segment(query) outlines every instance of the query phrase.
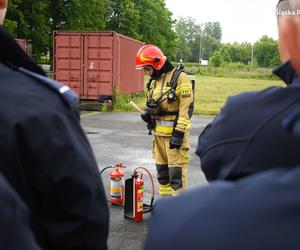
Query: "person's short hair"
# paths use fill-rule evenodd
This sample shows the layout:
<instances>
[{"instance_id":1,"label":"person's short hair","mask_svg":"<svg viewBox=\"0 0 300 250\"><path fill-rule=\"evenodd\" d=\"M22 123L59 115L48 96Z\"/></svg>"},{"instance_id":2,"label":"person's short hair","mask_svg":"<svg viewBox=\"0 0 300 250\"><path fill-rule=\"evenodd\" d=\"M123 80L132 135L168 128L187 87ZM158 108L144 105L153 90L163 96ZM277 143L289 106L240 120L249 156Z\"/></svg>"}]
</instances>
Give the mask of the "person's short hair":
<instances>
[{"instance_id":1,"label":"person's short hair","mask_svg":"<svg viewBox=\"0 0 300 250\"><path fill-rule=\"evenodd\" d=\"M277 10L282 11L296 11L297 14L300 10L300 0L279 0L278 4L277 5Z\"/></svg>"},{"instance_id":2,"label":"person's short hair","mask_svg":"<svg viewBox=\"0 0 300 250\"><path fill-rule=\"evenodd\" d=\"M291 9L297 11L297 13L300 9L300 1L298 0L288 0L289 4Z\"/></svg>"},{"instance_id":3,"label":"person's short hair","mask_svg":"<svg viewBox=\"0 0 300 250\"><path fill-rule=\"evenodd\" d=\"M278 11L286 11L291 10L290 3L288 0L279 0L279 1L276 8L277 8Z\"/></svg>"}]
</instances>

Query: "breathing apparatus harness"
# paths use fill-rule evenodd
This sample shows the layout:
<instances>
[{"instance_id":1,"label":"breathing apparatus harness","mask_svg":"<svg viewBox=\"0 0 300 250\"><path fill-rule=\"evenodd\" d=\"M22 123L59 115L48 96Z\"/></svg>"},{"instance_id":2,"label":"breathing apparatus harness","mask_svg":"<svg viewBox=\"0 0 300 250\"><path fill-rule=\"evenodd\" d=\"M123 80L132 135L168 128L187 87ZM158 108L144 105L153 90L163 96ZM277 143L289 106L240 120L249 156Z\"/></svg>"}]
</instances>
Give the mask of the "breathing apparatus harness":
<instances>
[{"instance_id":1,"label":"breathing apparatus harness","mask_svg":"<svg viewBox=\"0 0 300 250\"><path fill-rule=\"evenodd\" d=\"M176 115L179 113L177 112L165 112L160 110L160 105L167 99L169 104L170 103L174 102L177 98L175 91L176 91L177 83L179 76L183 71L184 73L184 65L182 64L178 64L174 71L170 82L171 84L171 88L160 96L157 100L155 100L151 98L149 98L149 95L147 95L146 112L151 115L157 115L161 116L170 115ZM147 91L150 92L151 90L151 84L153 80L151 77L147 85Z\"/></svg>"}]
</instances>

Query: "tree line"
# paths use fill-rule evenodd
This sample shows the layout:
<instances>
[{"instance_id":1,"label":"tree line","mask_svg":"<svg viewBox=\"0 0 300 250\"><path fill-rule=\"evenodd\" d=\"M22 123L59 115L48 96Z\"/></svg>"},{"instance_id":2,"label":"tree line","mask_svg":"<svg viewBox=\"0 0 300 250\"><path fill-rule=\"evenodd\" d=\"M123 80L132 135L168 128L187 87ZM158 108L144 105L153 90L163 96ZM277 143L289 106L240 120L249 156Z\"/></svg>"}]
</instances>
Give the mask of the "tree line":
<instances>
[{"instance_id":1,"label":"tree line","mask_svg":"<svg viewBox=\"0 0 300 250\"><path fill-rule=\"evenodd\" d=\"M103 31L114 31L146 43L153 43L160 47L171 60L191 62L198 62L202 59L209 60L211 65L220 66L229 63L238 63L249 64L254 49L255 66L268 67L278 64L279 60L277 49L277 42L270 38L264 37L257 42L252 51L252 45L248 43L241 43L221 44L222 30L220 22L210 22L198 25L192 17L184 17L174 20L170 11L166 6L165 0L91 0L87 1L77 0L10 0L5 27L17 38L24 38L32 41L32 56L38 61L52 49L52 36L53 30Z\"/></svg>"},{"instance_id":2,"label":"tree line","mask_svg":"<svg viewBox=\"0 0 300 250\"><path fill-rule=\"evenodd\" d=\"M280 57L279 57L277 41L275 41L272 37L264 36L252 45L246 42L244 43L229 43L220 45L220 48L213 53L209 60L210 65L217 67L226 65L231 64L240 64L251 65L251 67L274 67L280 65Z\"/></svg>"},{"instance_id":3,"label":"tree line","mask_svg":"<svg viewBox=\"0 0 300 250\"><path fill-rule=\"evenodd\" d=\"M175 56L176 42L176 36L173 29L174 21L172 18L172 14L167 8L164 0L91 0L87 1L77 0L10 0L5 27L12 33L15 38L23 38L31 40L33 57L37 59L48 52L52 45L52 36L53 30L103 31L115 31L124 35L149 43L154 43L161 47L165 53L173 57Z\"/></svg>"},{"instance_id":4,"label":"tree line","mask_svg":"<svg viewBox=\"0 0 300 250\"><path fill-rule=\"evenodd\" d=\"M221 23L217 22L210 22L198 25L192 17L180 17L175 24L175 29L178 41L178 49L176 55L177 62L181 59L187 62L200 62L200 60L208 60L210 65L217 67L229 64L240 64L251 65L254 67L273 67L280 64L280 60L277 45L277 41L267 36L264 36L255 43L253 45L247 42L240 43L236 42L232 43L221 43L222 33Z\"/></svg>"}]
</instances>

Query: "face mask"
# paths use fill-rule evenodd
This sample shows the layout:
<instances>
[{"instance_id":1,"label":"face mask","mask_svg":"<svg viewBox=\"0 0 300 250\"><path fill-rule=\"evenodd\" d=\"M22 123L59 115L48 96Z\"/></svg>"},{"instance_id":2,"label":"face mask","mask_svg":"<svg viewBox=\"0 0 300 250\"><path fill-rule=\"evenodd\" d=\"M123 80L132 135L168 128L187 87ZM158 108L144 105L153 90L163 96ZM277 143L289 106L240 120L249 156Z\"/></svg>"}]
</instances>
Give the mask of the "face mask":
<instances>
[{"instance_id":1,"label":"face mask","mask_svg":"<svg viewBox=\"0 0 300 250\"><path fill-rule=\"evenodd\" d=\"M163 73L167 73L173 70L174 68L174 67L170 62L169 60L166 60L166 62L163 67L159 70L157 70L153 69L153 74L152 72L151 78L153 78L155 80L161 77Z\"/></svg>"}]
</instances>

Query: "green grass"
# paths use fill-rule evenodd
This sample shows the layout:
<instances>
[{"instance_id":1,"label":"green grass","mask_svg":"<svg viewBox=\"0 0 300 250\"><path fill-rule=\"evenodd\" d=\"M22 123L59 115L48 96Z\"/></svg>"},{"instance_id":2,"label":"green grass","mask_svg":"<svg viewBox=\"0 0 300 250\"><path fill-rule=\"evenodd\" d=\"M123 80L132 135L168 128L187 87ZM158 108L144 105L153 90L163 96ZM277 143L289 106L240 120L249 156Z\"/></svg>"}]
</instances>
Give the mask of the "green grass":
<instances>
[{"instance_id":1,"label":"green grass","mask_svg":"<svg viewBox=\"0 0 300 250\"><path fill-rule=\"evenodd\" d=\"M116 112L136 112L138 111L134 108L132 106L129 102L132 101L142 109L144 109L145 108L146 96L144 93L139 93L141 94L133 95L123 95L119 94L115 95L114 106L113 110Z\"/></svg>"},{"instance_id":2,"label":"green grass","mask_svg":"<svg viewBox=\"0 0 300 250\"><path fill-rule=\"evenodd\" d=\"M261 90L268 87L276 85L277 86L285 86L282 82L278 80L270 80L248 79L244 79L221 77L215 77L196 75L195 100L195 109L194 114L209 115L214 115L218 114L221 108L227 100L228 96L240 93L240 92ZM145 100L146 98L144 93L135 96L125 95L116 95L116 101L114 107L114 111L118 112L125 111L136 111L129 103L130 99L143 109L145 106Z\"/></svg>"},{"instance_id":3,"label":"green grass","mask_svg":"<svg viewBox=\"0 0 300 250\"><path fill-rule=\"evenodd\" d=\"M221 108L225 103L228 97L228 96L237 94L242 92L249 91L254 91L261 90L268 87L276 85L277 86L284 86L280 81L276 80L269 80L247 79L227 78L223 77L221 78L217 77L197 76L196 80L195 97L195 114L208 115L214 115L218 114Z\"/></svg>"}]
</instances>

